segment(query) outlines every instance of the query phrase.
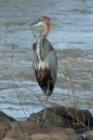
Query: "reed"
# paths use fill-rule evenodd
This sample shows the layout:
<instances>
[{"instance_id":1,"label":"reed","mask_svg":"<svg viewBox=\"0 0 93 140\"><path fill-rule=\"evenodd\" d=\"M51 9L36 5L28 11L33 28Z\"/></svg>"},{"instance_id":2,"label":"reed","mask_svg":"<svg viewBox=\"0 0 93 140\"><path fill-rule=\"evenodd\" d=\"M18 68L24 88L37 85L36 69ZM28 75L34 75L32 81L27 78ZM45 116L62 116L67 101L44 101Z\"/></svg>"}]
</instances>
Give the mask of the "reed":
<instances>
[{"instance_id":1,"label":"reed","mask_svg":"<svg viewBox=\"0 0 93 140\"><path fill-rule=\"evenodd\" d=\"M66 70L67 74L65 75L64 76L65 80L66 78L67 87L69 98L71 109L70 107L66 107L66 111L71 118L72 118L73 124L76 128L79 127L79 130L83 128L85 131L85 129L89 129L89 125L88 123L86 127L85 120L85 118L83 112L82 113L82 117L83 119L80 118L79 110L80 112L79 105L79 101L77 95L76 96L75 83L74 84L73 80L68 67L66 63Z\"/></svg>"}]
</instances>

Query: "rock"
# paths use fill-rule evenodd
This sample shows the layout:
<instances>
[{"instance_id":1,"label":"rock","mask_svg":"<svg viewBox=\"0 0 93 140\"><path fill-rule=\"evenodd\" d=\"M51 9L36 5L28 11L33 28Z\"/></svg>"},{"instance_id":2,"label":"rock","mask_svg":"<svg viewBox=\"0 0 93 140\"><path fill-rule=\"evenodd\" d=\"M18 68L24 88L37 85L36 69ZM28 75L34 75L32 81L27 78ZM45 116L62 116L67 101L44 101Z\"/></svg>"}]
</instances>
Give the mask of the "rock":
<instances>
[{"instance_id":1,"label":"rock","mask_svg":"<svg viewBox=\"0 0 93 140\"><path fill-rule=\"evenodd\" d=\"M54 112L50 111L47 110L46 112L46 116L45 121L53 125L54 126L60 126L58 127L62 126L60 127L65 127L63 118L59 115L55 114ZM38 121L36 122L41 121L42 121L43 111L45 110L39 111L41 112L30 114L32 115L28 118L28 122L29 120L33 122Z\"/></svg>"},{"instance_id":2,"label":"rock","mask_svg":"<svg viewBox=\"0 0 93 140\"><path fill-rule=\"evenodd\" d=\"M18 135L20 134L17 135L17 133L15 136L9 137L6 136L3 140L33 140L27 135L29 134L24 134L26 133L22 134Z\"/></svg>"},{"instance_id":3,"label":"rock","mask_svg":"<svg viewBox=\"0 0 93 140\"><path fill-rule=\"evenodd\" d=\"M89 122L89 126L92 128L93 128L93 116Z\"/></svg>"},{"instance_id":4,"label":"rock","mask_svg":"<svg viewBox=\"0 0 93 140\"><path fill-rule=\"evenodd\" d=\"M80 136L76 134L75 130L73 129L68 128L62 129L59 128L58 130L58 128L49 133L51 135L52 135L54 139L61 140L73 140L71 139L76 140L81 140Z\"/></svg>"},{"instance_id":5,"label":"rock","mask_svg":"<svg viewBox=\"0 0 93 140\"><path fill-rule=\"evenodd\" d=\"M84 130L88 128L86 127L89 127L90 122L93 118L91 114L88 110L77 110L73 108L69 107L57 106L54 107L56 108L47 108L46 118L46 122L47 121L51 124L55 126L58 126L63 128L67 127L65 128L69 127L67 128L73 128L79 131L79 130L83 129L81 130L85 129ZM30 116L28 120L33 121L31 122L38 121L42 120L42 118L44 110L40 111L38 113L34 113Z\"/></svg>"},{"instance_id":6,"label":"rock","mask_svg":"<svg viewBox=\"0 0 93 140\"><path fill-rule=\"evenodd\" d=\"M64 129L59 129L55 128L54 130L47 134L35 134L31 136L32 140L73 140L71 139L76 140L81 140L81 138L73 131L75 130L71 130L71 133L69 133L70 131L67 133L66 134L67 130L65 132ZM68 130L69 130L69 129L68 128ZM72 132L73 132L73 133L72 134Z\"/></svg>"},{"instance_id":7,"label":"rock","mask_svg":"<svg viewBox=\"0 0 93 140\"><path fill-rule=\"evenodd\" d=\"M87 136L87 140L93 140L93 130L89 132L88 132Z\"/></svg>"},{"instance_id":8,"label":"rock","mask_svg":"<svg viewBox=\"0 0 93 140\"><path fill-rule=\"evenodd\" d=\"M31 140L29 133L29 131L31 131L30 129L28 132L29 127L29 125L27 131L24 131L24 127L23 127L21 122L13 122L11 125L11 129L8 131L3 140ZM24 123L24 122L23 121L23 123Z\"/></svg>"},{"instance_id":9,"label":"rock","mask_svg":"<svg viewBox=\"0 0 93 140\"><path fill-rule=\"evenodd\" d=\"M41 128L41 122L36 122L26 121L24 122L13 122L11 128L7 133L5 136L6 137L2 139L5 140L17 140L15 139L20 140L42 140L40 139L45 140L71 140L73 137L73 140L81 140L79 136L76 133L74 129L71 129L67 128L63 129L60 127L55 127L52 125L45 122L44 123Z\"/></svg>"},{"instance_id":10,"label":"rock","mask_svg":"<svg viewBox=\"0 0 93 140\"><path fill-rule=\"evenodd\" d=\"M7 132L7 131L11 129L11 122L16 121L11 117L10 117L4 113L0 111L0 140L2 140L3 137L4 139L4 137Z\"/></svg>"},{"instance_id":11,"label":"rock","mask_svg":"<svg viewBox=\"0 0 93 140\"><path fill-rule=\"evenodd\" d=\"M10 128L9 126L6 122L2 121L2 123L0 120L0 140L2 139Z\"/></svg>"},{"instance_id":12,"label":"rock","mask_svg":"<svg viewBox=\"0 0 93 140\"><path fill-rule=\"evenodd\" d=\"M0 120L7 119L5 120L12 121L17 121L15 119L9 116L1 111L0 112Z\"/></svg>"},{"instance_id":13,"label":"rock","mask_svg":"<svg viewBox=\"0 0 93 140\"><path fill-rule=\"evenodd\" d=\"M84 128L84 126L87 127L86 122L87 121L89 120L89 124L93 124L93 117L91 117L92 115L87 111L81 112L83 111L79 110L77 112L73 109L71 107L69 111L68 108L60 107L56 108L54 108L58 110L53 110L52 108L48 108L47 111L45 120L43 123L42 120L43 110L37 113L30 115L30 118L29 116L28 120L21 122L23 121L17 121L2 112L0 112L0 140L73 140L86 140L82 138L84 137L80 137L73 128L80 129ZM87 140L93 140L93 131L88 131ZM81 120L77 120L80 119L81 117ZM75 125L76 127L73 126ZM80 127L77 127L78 126Z\"/></svg>"},{"instance_id":14,"label":"rock","mask_svg":"<svg viewBox=\"0 0 93 140\"><path fill-rule=\"evenodd\" d=\"M31 136L32 140L57 140L55 139L54 139L50 136L46 134L35 134Z\"/></svg>"},{"instance_id":15,"label":"rock","mask_svg":"<svg viewBox=\"0 0 93 140\"><path fill-rule=\"evenodd\" d=\"M64 116L69 118L72 119L70 118L75 119L77 119L84 122L92 119L92 114L87 110L79 110L74 108L61 106L59 105L60 106L55 106L55 109L51 108L52 107L48 108L48 110L53 111L55 111L55 115L56 114L60 115L64 117ZM76 117L78 118L75 118Z\"/></svg>"},{"instance_id":16,"label":"rock","mask_svg":"<svg viewBox=\"0 0 93 140\"><path fill-rule=\"evenodd\" d=\"M0 132L0 140L2 140L4 137L6 133L7 132L1 131Z\"/></svg>"},{"instance_id":17,"label":"rock","mask_svg":"<svg viewBox=\"0 0 93 140\"><path fill-rule=\"evenodd\" d=\"M82 138L78 135L74 134L74 135L69 136L68 140L82 140Z\"/></svg>"}]
</instances>

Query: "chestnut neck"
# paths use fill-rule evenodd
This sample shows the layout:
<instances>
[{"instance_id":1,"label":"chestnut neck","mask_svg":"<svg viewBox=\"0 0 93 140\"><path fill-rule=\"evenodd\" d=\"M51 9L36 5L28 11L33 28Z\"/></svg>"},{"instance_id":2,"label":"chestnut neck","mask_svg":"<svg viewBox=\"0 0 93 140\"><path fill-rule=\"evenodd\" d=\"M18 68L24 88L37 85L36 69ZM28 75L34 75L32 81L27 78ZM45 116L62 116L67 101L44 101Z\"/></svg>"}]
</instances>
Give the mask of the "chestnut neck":
<instances>
[{"instance_id":1,"label":"chestnut neck","mask_svg":"<svg viewBox=\"0 0 93 140\"><path fill-rule=\"evenodd\" d=\"M44 29L42 33L42 38L48 37L46 36L49 34L50 28L50 24L46 23L48 24L44 24Z\"/></svg>"}]
</instances>

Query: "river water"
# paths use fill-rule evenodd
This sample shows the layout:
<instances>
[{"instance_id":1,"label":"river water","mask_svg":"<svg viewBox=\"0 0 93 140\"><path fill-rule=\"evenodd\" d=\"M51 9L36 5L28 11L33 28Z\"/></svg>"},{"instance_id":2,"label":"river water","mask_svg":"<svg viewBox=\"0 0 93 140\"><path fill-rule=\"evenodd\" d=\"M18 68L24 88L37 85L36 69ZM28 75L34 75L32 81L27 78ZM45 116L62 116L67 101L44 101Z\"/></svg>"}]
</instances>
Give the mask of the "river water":
<instances>
[{"instance_id":1,"label":"river water","mask_svg":"<svg viewBox=\"0 0 93 140\"><path fill-rule=\"evenodd\" d=\"M54 95L49 99L49 103L56 102L54 103L69 106L75 106L75 103L77 103L78 107L82 109L89 109L93 113L93 0L0 0L0 110L12 116L17 119L24 119L29 116L30 113L39 111L43 108L42 104L40 100L44 101L45 97L37 83L34 74L32 66L33 55L32 48L32 43L34 39L30 26L23 26L32 22L40 16L45 14L51 18L51 31L48 37L49 41L52 43L56 50L59 61L58 76L56 85L54 91Z\"/></svg>"}]
</instances>

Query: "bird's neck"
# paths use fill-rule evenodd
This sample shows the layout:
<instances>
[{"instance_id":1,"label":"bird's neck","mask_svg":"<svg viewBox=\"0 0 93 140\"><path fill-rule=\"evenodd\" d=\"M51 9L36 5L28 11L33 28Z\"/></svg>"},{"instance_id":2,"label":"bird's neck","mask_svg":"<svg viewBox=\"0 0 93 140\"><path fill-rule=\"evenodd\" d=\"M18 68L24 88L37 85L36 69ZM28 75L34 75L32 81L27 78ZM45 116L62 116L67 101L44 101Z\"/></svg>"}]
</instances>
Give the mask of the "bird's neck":
<instances>
[{"instance_id":1,"label":"bird's neck","mask_svg":"<svg viewBox=\"0 0 93 140\"><path fill-rule=\"evenodd\" d=\"M42 52L41 47L38 47L37 50L37 55L38 61L37 66L40 70L42 68L43 69L47 67L49 66L47 65L49 64L45 63L44 58Z\"/></svg>"},{"instance_id":2,"label":"bird's neck","mask_svg":"<svg viewBox=\"0 0 93 140\"><path fill-rule=\"evenodd\" d=\"M43 56L41 48L42 43L40 41L38 45L37 43L36 55L37 54L38 59L39 63L41 61L43 61Z\"/></svg>"},{"instance_id":3,"label":"bird's neck","mask_svg":"<svg viewBox=\"0 0 93 140\"><path fill-rule=\"evenodd\" d=\"M50 26L46 25L44 25L44 29L42 33L42 38L48 37L46 36L48 35L50 30Z\"/></svg>"},{"instance_id":4,"label":"bird's neck","mask_svg":"<svg viewBox=\"0 0 93 140\"><path fill-rule=\"evenodd\" d=\"M43 69L48 67L48 64L46 63L45 62L43 54L42 46L42 42L38 42L37 45L36 51L37 61L38 59L37 64L37 68L40 68L38 69L42 68Z\"/></svg>"}]
</instances>

